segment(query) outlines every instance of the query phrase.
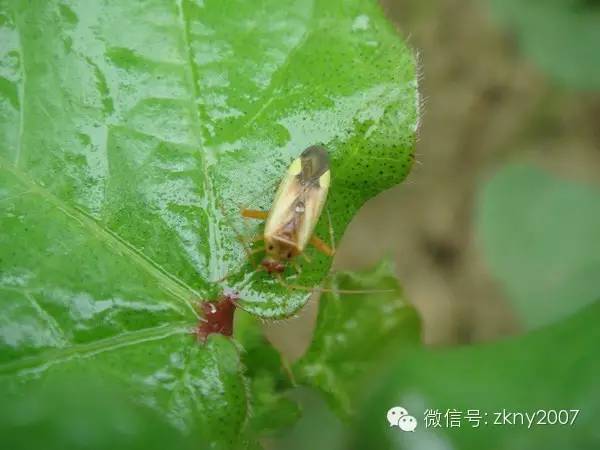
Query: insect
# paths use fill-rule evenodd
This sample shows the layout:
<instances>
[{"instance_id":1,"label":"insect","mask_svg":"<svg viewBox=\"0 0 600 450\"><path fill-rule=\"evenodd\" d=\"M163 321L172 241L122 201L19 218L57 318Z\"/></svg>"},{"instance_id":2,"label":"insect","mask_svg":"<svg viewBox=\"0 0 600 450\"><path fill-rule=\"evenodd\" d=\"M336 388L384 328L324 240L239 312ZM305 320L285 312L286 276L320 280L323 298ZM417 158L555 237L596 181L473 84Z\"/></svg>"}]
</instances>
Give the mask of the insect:
<instances>
[{"instance_id":1,"label":"insect","mask_svg":"<svg viewBox=\"0 0 600 450\"><path fill-rule=\"evenodd\" d=\"M300 156L291 163L277 191L272 207L269 212L244 208L241 212L242 217L257 219L265 219L264 233L254 241L264 240L264 247L254 251L264 251L265 255L261 263L262 268L269 273L280 274L284 271L287 263L293 263L293 258L301 254L305 256L303 252L309 242L320 251L328 256L332 256L336 251L313 233L323 209L327 196L330 184L330 172L329 157L326 150L320 146L310 146L303 151Z\"/></svg>"},{"instance_id":2,"label":"insect","mask_svg":"<svg viewBox=\"0 0 600 450\"><path fill-rule=\"evenodd\" d=\"M330 185L331 175L329 157L326 149L320 146L309 146L290 165L277 190L271 209L267 211L248 209L241 209L241 215L246 218L265 220L264 234L253 239L253 242L264 241L264 246L253 250L245 249L249 258L255 253L262 252L266 253L259 268L275 276L281 284L287 288L315 292L332 292L348 294L358 294L384 292L390 292L390 290L355 290L315 288L287 283L281 276L288 263L293 265L297 272L301 271L294 258L301 255L310 262L304 251L309 242L322 253L331 258L335 253L331 220L329 226L331 246L313 233L325 205Z\"/></svg>"}]
</instances>

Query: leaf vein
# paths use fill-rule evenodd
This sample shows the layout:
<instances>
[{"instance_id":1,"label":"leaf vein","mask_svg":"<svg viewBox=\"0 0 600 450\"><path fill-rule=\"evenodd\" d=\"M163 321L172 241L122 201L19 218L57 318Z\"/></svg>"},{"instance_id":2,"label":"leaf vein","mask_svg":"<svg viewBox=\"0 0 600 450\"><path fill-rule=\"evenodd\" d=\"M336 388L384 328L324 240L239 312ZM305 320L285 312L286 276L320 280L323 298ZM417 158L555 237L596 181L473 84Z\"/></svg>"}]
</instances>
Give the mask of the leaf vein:
<instances>
[{"instance_id":1,"label":"leaf vein","mask_svg":"<svg viewBox=\"0 0 600 450\"><path fill-rule=\"evenodd\" d=\"M55 365L66 363L74 359L82 359L92 357L99 354L147 342L165 339L175 335L189 333L189 324L181 322L158 326L125 333L92 342L72 345L68 347L48 350L36 355L9 362L5 364L0 364L0 375L15 374L19 376L35 375L46 370Z\"/></svg>"},{"instance_id":2,"label":"leaf vein","mask_svg":"<svg viewBox=\"0 0 600 450\"><path fill-rule=\"evenodd\" d=\"M66 216L80 224L94 234L97 238L127 257L141 269L159 281L159 287L178 300L197 317L198 314L191 303L191 297L200 297L197 292L183 281L170 273L153 260L140 251L113 231L100 225L97 221L86 212L79 208L67 205L59 198L38 184L17 168L3 163L0 157L0 168L4 167L16 177L32 191L41 196Z\"/></svg>"},{"instance_id":3,"label":"leaf vein","mask_svg":"<svg viewBox=\"0 0 600 450\"><path fill-rule=\"evenodd\" d=\"M19 63L21 75L21 83L19 83L19 121L18 140L17 149L14 162L15 167L18 167L20 163L22 155L23 141L25 125L25 98L26 78L24 50L22 42L22 37L20 27L15 15L15 25L18 31L18 36L20 60Z\"/></svg>"},{"instance_id":4,"label":"leaf vein","mask_svg":"<svg viewBox=\"0 0 600 450\"><path fill-rule=\"evenodd\" d=\"M200 97L198 76L196 72L190 38L189 21L185 14L183 4L183 0L178 0L177 4L180 26L182 30L182 38L187 61L188 72L188 76L193 96L192 108L197 125L194 129L199 143L203 150L200 153L202 163L203 175L202 180L204 195L210 208L216 212L217 208L216 197L212 183L208 170L208 161L205 152L211 151L206 144L202 133L204 129L199 108L199 101ZM217 256L222 253L220 247L219 229L218 224L209 219L207 233L210 244L208 249L209 253L208 276L208 280L219 280L222 276L221 262Z\"/></svg>"},{"instance_id":5,"label":"leaf vein","mask_svg":"<svg viewBox=\"0 0 600 450\"><path fill-rule=\"evenodd\" d=\"M69 341L66 334L54 317L41 305L31 292L24 290L23 294L30 302L32 306L37 312L41 318L45 321L49 328L62 346L68 345Z\"/></svg>"}]
</instances>

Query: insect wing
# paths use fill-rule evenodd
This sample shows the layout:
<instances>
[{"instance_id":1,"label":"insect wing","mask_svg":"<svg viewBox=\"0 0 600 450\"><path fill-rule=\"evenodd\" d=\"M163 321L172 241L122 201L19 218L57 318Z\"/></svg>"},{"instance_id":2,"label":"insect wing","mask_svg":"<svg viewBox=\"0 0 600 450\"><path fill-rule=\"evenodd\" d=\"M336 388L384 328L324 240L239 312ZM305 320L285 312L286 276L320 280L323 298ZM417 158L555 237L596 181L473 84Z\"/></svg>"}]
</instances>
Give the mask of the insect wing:
<instances>
[{"instance_id":1,"label":"insect wing","mask_svg":"<svg viewBox=\"0 0 600 450\"><path fill-rule=\"evenodd\" d=\"M324 148L319 146L311 146L303 151L299 158L301 162L301 171L299 175L301 183L302 185L311 184L319 184L321 176L322 176L329 171L330 167L328 154Z\"/></svg>"},{"instance_id":2,"label":"insect wing","mask_svg":"<svg viewBox=\"0 0 600 450\"><path fill-rule=\"evenodd\" d=\"M325 150L321 147L308 147L290 166L278 190L265 226L265 238L278 238L293 241L299 252L304 249L314 230L325 203L330 183L329 159Z\"/></svg>"}]
</instances>

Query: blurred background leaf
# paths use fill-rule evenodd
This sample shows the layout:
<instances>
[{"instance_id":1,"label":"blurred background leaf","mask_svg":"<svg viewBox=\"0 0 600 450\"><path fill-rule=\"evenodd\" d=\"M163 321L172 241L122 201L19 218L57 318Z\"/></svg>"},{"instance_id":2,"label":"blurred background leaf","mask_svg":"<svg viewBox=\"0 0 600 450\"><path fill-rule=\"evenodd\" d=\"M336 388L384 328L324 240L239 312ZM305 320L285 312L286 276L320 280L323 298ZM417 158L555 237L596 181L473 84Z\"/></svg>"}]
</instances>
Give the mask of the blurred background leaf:
<instances>
[{"instance_id":1,"label":"blurred background leaf","mask_svg":"<svg viewBox=\"0 0 600 450\"><path fill-rule=\"evenodd\" d=\"M531 166L514 165L505 167L496 173L483 188L479 199L476 226L487 263L492 273L501 283L524 325L530 328L558 320L597 300L600 296L600 189L596 186L564 180Z\"/></svg>"},{"instance_id":2,"label":"blurred background leaf","mask_svg":"<svg viewBox=\"0 0 600 450\"><path fill-rule=\"evenodd\" d=\"M352 429L352 443L345 448L360 449L464 449L491 448L502 450L551 448L588 449L597 448L600 443L600 432L595 421L600 413L600 361L597 357L597 347L600 340L600 302L594 302L569 319L524 336L490 344L440 350L415 349L407 352L388 366L388 373L379 379L369 394ZM533 413L539 409L581 409L573 425L535 425L529 430L526 425L493 425L494 412L505 411ZM387 409L397 405L405 407L420 422L415 433L404 433L397 428L390 428L386 418ZM443 413L448 409L455 409L461 412L460 427L447 428L442 415L442 428L425 428L423 420L426 409L439 409ZM464 417L468 408L481 411L482 419L478 428L473 427Z\"/></svg>"},{"instance_id":3,"label":"blurred background leaf","mask_svg":"<svg viewBox=\"0 0 600 450\"><path fill-rule=\"evenodd\" d=\"M583 89L600 89L600 3L596 0L490 0L493 11L499 19L511 29L524 53L549 75L559 82L567 86Z\"/></svg>"},{"instance_id":4,"label":"blurred background leaf","mask_svg":"<svg viewBox=\"0 0 600 450\"><path fill-rule=\"evenodd\" d=\"M375 376L382 360L420 342L420 323L416 312L406 301L390 261L385 260L372 270L361 272L339 272L332 276L324 286L334 291L321 294L318 317L313 339L305 355L295 363L293 369L299 383L317 388L323 393L336 413L347 419L354 413L366 378ZM356 294L334 292L336 288L350 291L371 290L389 290L390 292Z\"/></svg>"},{"instance_id":5,"label":"blurred background leaf","mask_svg":"<svg viewBox=\"0 0 600 450\"><path fill-rule=\"evenodd\" d=\"M251 434L256 437L277 434L293 425L299 418L301 414L300 408L297 402L289 396L289 392L293 385L293 381L288 363L266 338L260 325L258 319L243 311L237 310L234 325L234 337L242 348L241 358L246 370L251 396L251 410L248 428Z\"/></svg>"},{"instance_id":6,"label":"blurred background leaf","mask_svg":"<svg viewBox=\"0 0 600 450\"><path fill-rule=\"evenodd\" d=\"M127 394L128 400L134 400L152 409L182 433L195 433L202 445L210 443L216 448L236 448L246 440L244 433L249 412L248 407L249 399L238 350L230 339L216 335L210 336L205 345L198 345L188 328L162 330L164 334L148 332L130 333L114 338L68 347L68 351L45 352L35 356L17 359L0 366L0 381L6 389L17 393L29 390L29 383L43 382L45 377L72 379L82 387L86 379L78 379L80 373L89 372L102 382L106 377L108 383L118 383L118 392ZM79 406L82 419L88 421L93 419L86 418L90 410L85 402L73 403L71 407Z\"/></svg>"},{"instance_id":7,"label":"blurred background leaf","mask_svg":"<svg viewBox=\"0 0 600 450\"><path fill-rule=\"evenodd\" d=\"M348 429L348 422L342 421L332 410L331 406L325 399L321 392L309 388L299 387L290 394L301 406L303 413L299 421L283 435L266 441L265 448L272 450L303 450L307 448L318 450L343 450L347 449L346 440Z\"/></svg>"},{"instance_id":8,"label":"blurred background leaf","mask_svg":"<svg viewBox=\"0 0 600 450\"><path fill-rule=\"evenodd\" d=\"M82 371L76 375L48 377L43 383L31 383L26 391L15 393L2 386L0 396L0 439L2 448L17 450L44 449L51 450L78 449L101 450L146 450L172 448L201 450L208 447L198 440L184 435L156 412L148 408L127 400L127 396L100 380L94 373Z\"/></svg>"}]
</instances>

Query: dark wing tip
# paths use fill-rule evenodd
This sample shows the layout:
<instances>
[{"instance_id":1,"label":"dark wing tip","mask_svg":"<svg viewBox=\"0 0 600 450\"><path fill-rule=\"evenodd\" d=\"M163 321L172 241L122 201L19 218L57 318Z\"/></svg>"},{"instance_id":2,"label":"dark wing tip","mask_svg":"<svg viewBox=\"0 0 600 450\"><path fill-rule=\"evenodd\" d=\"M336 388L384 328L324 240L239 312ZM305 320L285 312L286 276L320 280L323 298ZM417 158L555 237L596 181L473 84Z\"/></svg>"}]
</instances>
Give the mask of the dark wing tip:
<instances>
[{"instance_id":1,"label":"dark wing tip","mask_svg":"<svg viewBox=\"0 0 600 450\"><path fill-rule=\"evenodd\" d=\"M315 145L307 147L300 156L303 159L307 158L314 159L318 161L322 161L324 164L329 165L329 156L327 151L325 147L318 145Z\"/></svg>"},{"instance_id":2,"label":"dark wing tip","mask_svg":"<svg viewBox=\"0 0 600 450\"><path fill-rule=\"evenodd\" d=\"M324 147L315 145L316 146L311 146L305 149L300 156L302 164L302 171L300 177L306 182L313 182L329 169L329 156L326 149Z\"/></svg>"}]
</instances>

